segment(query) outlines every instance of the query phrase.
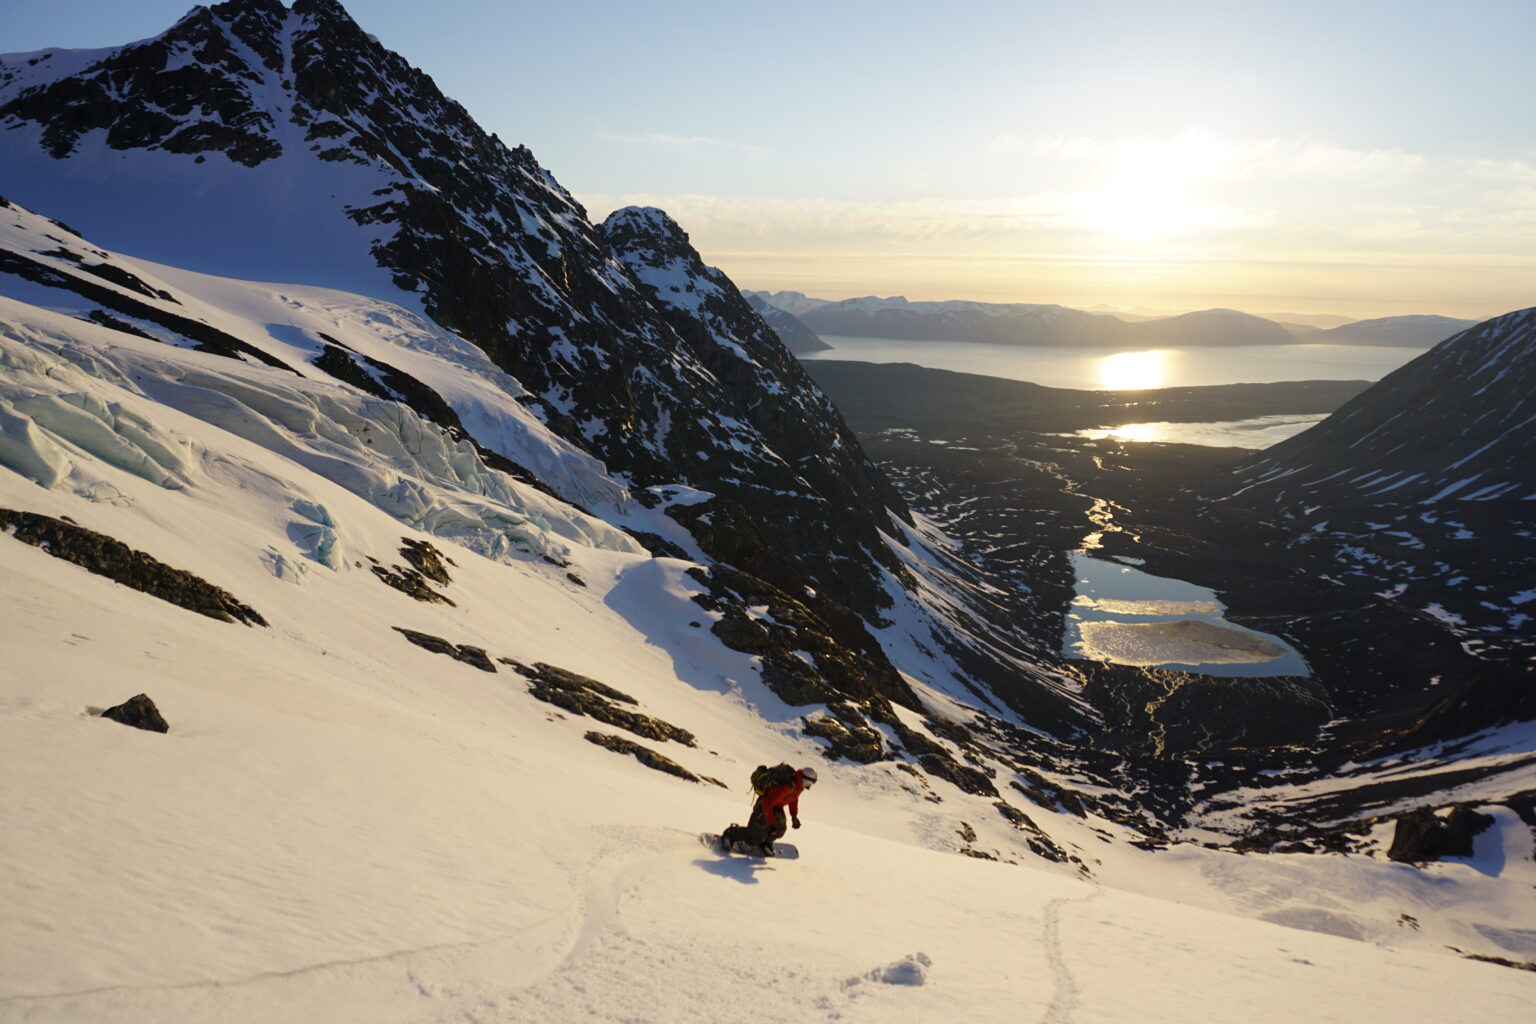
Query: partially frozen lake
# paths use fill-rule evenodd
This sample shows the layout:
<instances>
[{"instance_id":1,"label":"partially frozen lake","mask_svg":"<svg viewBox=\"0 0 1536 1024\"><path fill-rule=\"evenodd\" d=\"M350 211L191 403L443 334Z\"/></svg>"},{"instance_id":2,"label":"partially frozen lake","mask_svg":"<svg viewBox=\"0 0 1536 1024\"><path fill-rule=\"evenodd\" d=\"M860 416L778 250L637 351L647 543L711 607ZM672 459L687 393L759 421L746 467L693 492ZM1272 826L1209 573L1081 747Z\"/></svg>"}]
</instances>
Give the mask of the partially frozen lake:
<instances>
[{"instance_id":1,"label":"partially frozen lake","mask_svg":"<svg viewBox=\"0 0 1536 1024\"><path fill-rule=\"evenodd\" d=\"M1225 621L1223 606L1213 590L1171 578L1156 576L1118 561L1107 560L1080 551L1069 553L1076 577L1076 595L1068 611L1062 653L1071 658L1231 677L1306 676L1311 672L1301 654L1282 639Z\"/></svg>"},{"instance_id":2,"label":"partially frozen lake","mask_svg":"<svg viewBox=\"0 0 1536 1024\"><path fill-rule=\"evenodd\" d=\"M1128 424L1113 427L1084 429L1070 435L1090 439L1111 439L1119 441L1177 443L1255 449L1263 449L1287 439L1321 422L1327 415L1318 413L1270 415L1239 420L1194 422L1172 422L1164 421Z\"/></svg>"}]
</instances>

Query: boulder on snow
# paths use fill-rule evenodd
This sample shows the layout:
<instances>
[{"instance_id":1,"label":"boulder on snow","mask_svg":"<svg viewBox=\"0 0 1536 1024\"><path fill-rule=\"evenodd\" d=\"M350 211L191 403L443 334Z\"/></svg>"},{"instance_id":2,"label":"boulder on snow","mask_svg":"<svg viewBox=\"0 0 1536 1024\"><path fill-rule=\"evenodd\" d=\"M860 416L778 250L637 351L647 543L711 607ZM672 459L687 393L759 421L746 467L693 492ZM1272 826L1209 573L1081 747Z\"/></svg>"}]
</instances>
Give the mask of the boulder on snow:
<instances>
[{"instance_id":1,"label":"boulder on snow","mask_svg":"<svg viewBox=\"0 0 1536 1024\"><path fill-rule=\"evenodd\" d=\"M168 732L169 726L152 700L146 694L140 693L122 704L107 709L99 716L143 730L164 733Z\"/></svg>"},{"instance_id":2,"label":"boulder on snow","mask_svg":"<svg viewBox=\"0 0 1536 1024\"><path fill-rule=\"evenodd\" d=\"M1494 824L1494 817L1458 806L1443 818L1426 807L1398 817L1392 845L1387 853L1390 860L1409 863L1423 863L1449 857L1470 857L1473 853L1473 838Z\"/></svg>"}]
</instances>

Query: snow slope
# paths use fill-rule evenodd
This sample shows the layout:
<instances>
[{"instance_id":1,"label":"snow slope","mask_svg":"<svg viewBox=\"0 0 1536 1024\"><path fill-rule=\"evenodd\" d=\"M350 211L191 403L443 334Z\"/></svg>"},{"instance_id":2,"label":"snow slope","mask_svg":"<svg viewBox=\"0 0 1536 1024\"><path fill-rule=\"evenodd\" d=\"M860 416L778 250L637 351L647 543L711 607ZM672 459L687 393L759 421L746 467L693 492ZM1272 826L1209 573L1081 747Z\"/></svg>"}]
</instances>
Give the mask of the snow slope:
<instances>
[{"instance_id":1,"label":"snow slope","mask_svg":"<svg viewBox=\"0 0 1536 1024\"><path fill-rule=\"evenodd\" d=\"M0 1021L505 1021L880 1020L1215 1021L1526 1020L1536 975L1449 956L1444 946L1526 961L1536 929L1529 830L1503 818L1472 861L1417 869L1365 856L1241 855L1185 843L1157 852L1131 847L1118 824L1012 798L1076 863L1043 860L988 801L887 762L826 764L789 709L758 680L758 659L719 644L685 561L650 557L606 522L485 467L473 450L405 408L318 376L165 344L13 299L0 300L0 506L74 520L227 589L265 616L267 627L215 621L120 585L10 538L1 538L0 803ZM269 353L296 363L323 318L339 340L432 379L463 408L479 392L487 413L509 417L470 363L400 310L331 292L221 282L136 263L132 269ZM488 672L410 644L394 626L587 675L633 696L638 710L691 732L699 743L642 742L723 788L661 774L582 739L621 730L539 701L509 663ZM804 799L799 861L723 859L695 836L745 818L749 768L779 758L819 765L824 781ZM434 543L449 559L448 604L419 602L379 582L369 562L394 563L404 539ZM171 722L167 735L128 730L96 712L147 691ZM931 710L963 716L966 706L907 677ZM598 470L576 458L569 472L597 488ZM463 358L459 393L444 366Z\"/></svg>"}]
</instances>

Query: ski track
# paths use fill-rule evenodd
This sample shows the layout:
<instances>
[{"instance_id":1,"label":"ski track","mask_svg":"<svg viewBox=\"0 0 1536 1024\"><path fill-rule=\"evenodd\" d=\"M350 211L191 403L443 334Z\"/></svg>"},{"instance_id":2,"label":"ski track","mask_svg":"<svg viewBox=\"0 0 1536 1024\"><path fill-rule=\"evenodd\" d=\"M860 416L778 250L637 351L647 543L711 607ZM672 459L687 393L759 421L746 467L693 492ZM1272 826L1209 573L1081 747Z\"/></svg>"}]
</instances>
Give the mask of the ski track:
<instances>
[{"instance_id":1,"label":"ski track","mask_svg":"<svg viewBox=\"0 0 1536 1024\"><path fill-rule=\"evenodd\" d=\"M1082 993L1073 978L1061 944L1060 923L1062 907L1072 903L1087 903L1099 897L1104 891L1096 886L1088 895L1077 897L1061 897L1050 900L1046 906L1042 927L1042 947L1055 979L1055 986L1051 1001L1041 1019L1041 1024L1071 1024Z\"/></svg>"}]
</instances>

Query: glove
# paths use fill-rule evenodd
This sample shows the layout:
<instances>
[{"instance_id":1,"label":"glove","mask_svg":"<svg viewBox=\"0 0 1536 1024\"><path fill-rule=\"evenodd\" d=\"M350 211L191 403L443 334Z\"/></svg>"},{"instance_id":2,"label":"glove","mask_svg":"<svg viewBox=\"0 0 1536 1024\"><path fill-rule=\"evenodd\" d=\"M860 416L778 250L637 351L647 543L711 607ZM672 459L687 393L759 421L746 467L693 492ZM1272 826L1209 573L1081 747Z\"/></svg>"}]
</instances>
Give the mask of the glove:
<instances>
[{"instance_id":1,"label":"glove","mask_svg":"<svg viewBox=\"0 0 1536 1024\"><path fill-rule=\"evenodd\" d=\"M792 819L792 826L794 829L798 829L802 826L800 821L797 817Z\"/></svg>"}]
</instances>

